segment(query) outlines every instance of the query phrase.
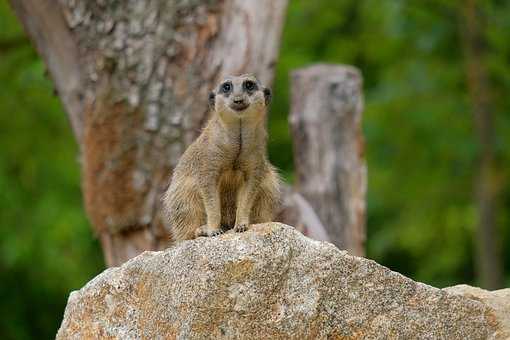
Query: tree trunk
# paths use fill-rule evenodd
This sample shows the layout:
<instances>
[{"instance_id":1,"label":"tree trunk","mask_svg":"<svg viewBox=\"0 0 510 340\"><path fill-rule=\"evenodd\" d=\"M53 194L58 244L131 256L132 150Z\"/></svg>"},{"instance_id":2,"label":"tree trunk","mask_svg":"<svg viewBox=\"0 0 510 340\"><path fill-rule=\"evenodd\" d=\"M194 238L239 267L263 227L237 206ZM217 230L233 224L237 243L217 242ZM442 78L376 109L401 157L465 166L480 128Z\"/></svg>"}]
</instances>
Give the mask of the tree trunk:
<instances>
[{"instance_id":1,"label":"tree trunk","mask_svg":"<svg viewBox=\"0 0 510 340\"><path fill-rule=\"evenodd\" d=\"M145 250L164 248L170 242L160 216L160 196L168 184L169 177L181 154L197 135L207 113L207 93L219 79L229 74L253 73L266 84L272 81L287 0L130 0L126 1L86 0L9 0L46 63L71 122L77 140L80 145L84 199L87 213L101 241L107 264L111 266L118 265Z\"/></svg>"},{"instance_id":2,"label":"tree trunk","mask_svg":"<svg viewBox=\"0 0 510 340\"><path fill-rule=\"evenodd\" d=\"M472 107L475 128L477 133L479 146L478 163L478 172L476 177L475 190L478 209L478 220L476 238L477 253L476 264L481 286L488 289L497 289L503 287L503 267L500 246L498 242L498 229L496 225L496 216L498 185L495 173L494 146L494 119L491 106L489 77L484 58L486 46L482 27L480 23L480 17L475 0L466 0L463 5L463 23L460 28L461 34L463 40L467 79L467 84Z\"/></svg>"},{"instance_id":3,"label":"tree trunk","mask_svg":"<svg viewBox=\"0 0 510 340\"><path fill-rule=\"evenodd\" d=\"M290 124L293 137L294 157L298 191L309 201L325 227L332 242L340 248L359 256L364 255L365 224L366 165L364 161L362 132L361 128L362 102L361 76L355 68L343 66L318 65L296 71L292 75L292 105L290 119Z\"/></svg>"}]
</instances>

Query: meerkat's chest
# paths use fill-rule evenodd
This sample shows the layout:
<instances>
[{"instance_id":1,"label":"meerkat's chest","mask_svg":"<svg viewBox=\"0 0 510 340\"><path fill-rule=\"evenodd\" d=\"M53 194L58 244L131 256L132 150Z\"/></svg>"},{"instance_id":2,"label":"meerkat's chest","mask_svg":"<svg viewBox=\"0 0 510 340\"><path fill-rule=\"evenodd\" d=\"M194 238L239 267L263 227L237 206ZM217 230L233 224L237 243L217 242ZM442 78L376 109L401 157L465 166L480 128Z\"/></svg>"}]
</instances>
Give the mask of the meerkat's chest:
<instances>
[{"instance_id":1,"label":"meerkat's chest","mask_svg":"<svg viewBox=\"0 0 510 340\"><path fill-rule=\"evenodd\" d=\"M242 133L236 133L235 135L231 135L229 139L224 143L222 147L225 164L224 163L225 171L247 170L255 160L255 153L257 144L253 134L247 133L243 131Z\"/></svg>"}]
</instances>

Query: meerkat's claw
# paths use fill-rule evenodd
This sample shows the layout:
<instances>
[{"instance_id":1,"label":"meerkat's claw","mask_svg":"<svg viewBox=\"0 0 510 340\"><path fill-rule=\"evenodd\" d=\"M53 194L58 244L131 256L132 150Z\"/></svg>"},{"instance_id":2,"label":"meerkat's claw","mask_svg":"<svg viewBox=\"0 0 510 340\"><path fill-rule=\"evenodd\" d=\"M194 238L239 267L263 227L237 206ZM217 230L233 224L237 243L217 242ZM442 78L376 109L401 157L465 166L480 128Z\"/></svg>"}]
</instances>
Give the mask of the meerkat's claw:
<instances>
[{"instance_id":1,"label":"meerkat's claw","mask_svg":"<svg viewBox=\"0 0 510 340\"><path fill-rule=\"evenodd\" d=\"M213 237L221 235L224 231L220 229L214 229L210 228L206 225L204 225L199 228L197 232L197 237L202 237L200 236L207 237Z\"/></svg>"},{"instance_id":2,"label":"meerkat's claw","mask_svg":"<svg viewBox=\"0 0 510 340\"><path fill-rule=\"evenodd\" d=\"M248 230L248 224L239 224L235 226L234 227L234 231L237 232L244 232Z\"/></svg>"},{"instance_id":3,"label":"meerkat's claw","mask_svg":"<svg viewBox=\"0 0 510 340\"><path fill-rule=\"evenodd\" d=\"M232 227L232 226L226 224L222 224L221 227L222 231L225 232L233 228Z\"/></svg>"}]
</instances>

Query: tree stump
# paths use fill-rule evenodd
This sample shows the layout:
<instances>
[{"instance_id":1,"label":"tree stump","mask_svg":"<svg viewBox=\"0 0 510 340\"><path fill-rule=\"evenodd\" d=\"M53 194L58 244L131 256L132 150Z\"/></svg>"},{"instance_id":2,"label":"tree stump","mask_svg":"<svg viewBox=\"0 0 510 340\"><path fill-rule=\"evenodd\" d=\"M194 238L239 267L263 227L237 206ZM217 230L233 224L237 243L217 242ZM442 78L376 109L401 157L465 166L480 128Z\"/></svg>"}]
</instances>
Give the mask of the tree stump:
<instances>
[{"instance_id":1,"label":"tree stump","mask_svg":"<svg viewBox=\"0 0 510 340\"><path fill-rule=\"evenodd\" d=\"M367 182L367 171L364 159L364 151L361 122L363 106L362 93L362 79L358 70L350 66L316 65L292 72L292 95L290 125L293 139L294 159L297 183L296 188L311 204L327 231L332 242L339 247L359 256L364 255L365 227L365 198Z\"/></svg>"}]
</instances>

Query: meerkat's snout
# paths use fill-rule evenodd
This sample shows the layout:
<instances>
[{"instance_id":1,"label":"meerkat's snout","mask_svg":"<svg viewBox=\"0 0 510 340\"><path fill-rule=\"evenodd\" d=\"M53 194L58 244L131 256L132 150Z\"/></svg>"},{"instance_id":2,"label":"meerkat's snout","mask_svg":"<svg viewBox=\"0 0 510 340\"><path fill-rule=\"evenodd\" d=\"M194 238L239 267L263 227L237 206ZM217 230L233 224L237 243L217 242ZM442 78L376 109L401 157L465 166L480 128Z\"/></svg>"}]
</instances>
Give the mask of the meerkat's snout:
<instances>
[{"instance_id":1,"label":"meerkat's snout","mask_svg":"<svg viewBox=\"0 0 510 340\"><path fill-rule=\"evenodd\" d=\"M230 105L231 109L235 110L236 111L242 111L248 108L249 104L248 100L245 98L241 96L238 96L233 98L231 103Z\"/></svg>"}]
</instances>

